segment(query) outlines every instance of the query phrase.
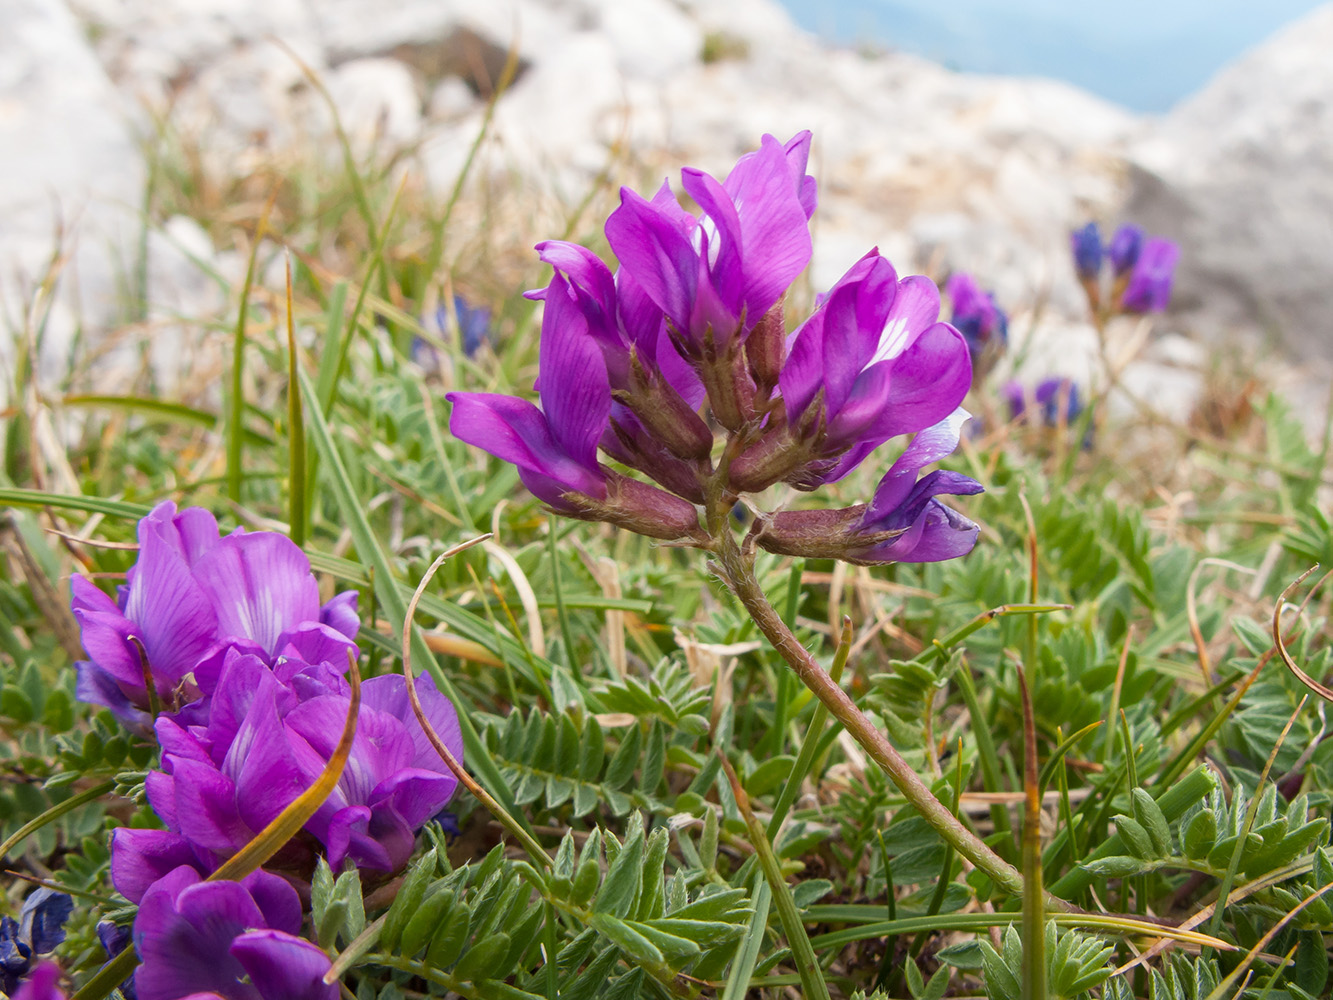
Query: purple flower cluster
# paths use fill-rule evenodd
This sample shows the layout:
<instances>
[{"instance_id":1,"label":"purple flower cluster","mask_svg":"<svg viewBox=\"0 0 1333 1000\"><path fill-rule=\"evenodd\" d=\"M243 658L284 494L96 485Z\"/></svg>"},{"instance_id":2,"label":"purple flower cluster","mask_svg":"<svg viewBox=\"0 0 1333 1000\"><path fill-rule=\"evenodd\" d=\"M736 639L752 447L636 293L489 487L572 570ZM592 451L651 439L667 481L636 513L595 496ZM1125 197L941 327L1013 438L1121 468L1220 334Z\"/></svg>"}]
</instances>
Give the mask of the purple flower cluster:
<instances>
[{"instance_id":1,"label":"purple flower cluster","mask_svg":"<svg viewBox=\"0 0 1333 1000\"><path fill-rule=\"evenodd\" d=\"M840 279L806 320L788 335L782 299L811 256L809 221L816 204L815 180L806 173L811 135L804 132L784 144L766 135L759 149L742 157L723 181L687 167L681 184L700 212L687 212L666 183L650 200L623 188L620 207L606 220L606 237L620 264L614 272L587 248L555 240L537 245L539 254L556 272L549 285L530 296L544 300L537 388L540 407L524 399L488 393L449 393L453 434L515 465L529 491L566 516L609 522L652 537L707 547L698 507L716 521L743 495L780 483L809 491L847 476L883 443L903 434L919 435L883 478L870 506L757 516L752 539L764 548L870 561L945 559L971 550L977 526L939 504L935 496L980 491L967 477L935 474L917 482L918 470L954 450L972 372L968 343L956 328L939 321L939 291L925 277L900 278L890 263L873 249ZM605 466L598 452L654 481L655 486ZM725 437L720 458L714 456L719 428Z\"/></svg>"},{"instance_id":2,"label":"purple flower cluster","mask_svg":"<svg viewBox=\"0 0 1333 1000\"><path fill-rule=\"evenodd\" d=\"M1148 237L1140 227L1130 224L1121 225L1105 244L1095 221L1071 233L1071 247L1076 271L1094 309L1100 309L1102 301L1102 274L1104 262L1109 262L1112 278L1111 311L1135 314L1165 311L1170 301L1175 268L1180 254L1179 246L1171 240L1158 237Z\"/></svg>"},{"instance_id":3,"label":"purple flower cluster","mask_svg":"<svg viewBox=\"0 0 1333 1000\"><path fill-rule=\"evenodd\" d=\"M80 664L79 696L110 708L130 725L154 734L161 748L161 767L145 778L147 800L166 829L118 828L112 835L111 876L116 889L140 906L133 933L143 963L134 979L141 1000L215 995L234 1000L335 997L338 991L319 980L330 964L321 950L296 936L302 923L300 898L285 878L260 870L240 883L204 881L315 782L334 752L352 701L346 674L358 627L355 592L342 593L321 606L308 559L294 543L278 533L238 531L222 538L210 513L163 503L139 523L140 555L115 603L81 577L73 582L74 606L89 660ZM451 799L458 781L439 759L411 708L405 678L390 674L365 681L351 752L337 786L297 837L273 859L272 866L297 879L308 876L318 850L336 870L348 859L362 867L391 873L408 861L417 831ZM456 710L425 675L414 681L427 720L458 759L464 754Z\"/></svg>"}]
</instances>

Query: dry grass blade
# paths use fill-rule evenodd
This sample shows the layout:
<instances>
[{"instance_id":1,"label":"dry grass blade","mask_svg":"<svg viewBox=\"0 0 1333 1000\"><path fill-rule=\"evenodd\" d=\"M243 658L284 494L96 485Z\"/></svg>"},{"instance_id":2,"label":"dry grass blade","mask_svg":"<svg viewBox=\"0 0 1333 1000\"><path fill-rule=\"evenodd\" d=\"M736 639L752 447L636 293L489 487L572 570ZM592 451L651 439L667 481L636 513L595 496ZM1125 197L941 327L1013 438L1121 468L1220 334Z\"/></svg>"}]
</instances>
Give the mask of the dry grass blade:
<instances>
[{"instance_id":1,"label":"dry grass blade","mask_svg":"<svg viewBox=\"0 0 1333 1000\"><path fill-rule=\"evenodd\" d=\"M1286 606L1289 594L1317 569L1317 565L1310 568L1285 589L1276 604L1273 617L1272 632L1276 651L1288 670L1305 686L1325 700L1333 703L1333 690L1311 677L1298 666L1287 650L1281 632L1280 622L1282 609ZM1320 578L1311 592L1312 595L1333 573L1332 570Z\"/></svg>"}]
</instances>

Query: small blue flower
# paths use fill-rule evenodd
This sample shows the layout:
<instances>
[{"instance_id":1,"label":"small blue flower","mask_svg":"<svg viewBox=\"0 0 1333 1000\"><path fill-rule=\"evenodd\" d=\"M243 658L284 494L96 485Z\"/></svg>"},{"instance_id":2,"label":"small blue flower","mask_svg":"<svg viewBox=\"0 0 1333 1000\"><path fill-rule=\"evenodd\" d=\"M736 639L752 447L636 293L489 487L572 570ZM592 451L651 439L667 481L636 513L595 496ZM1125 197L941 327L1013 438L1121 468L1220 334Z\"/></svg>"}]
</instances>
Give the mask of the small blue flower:
<instances>
[{"instance_id":1,"label":"small blue flower","mask_svg":"<svg viewBox=\"0 0 1333 1000\"><path fill-rule=\"evenodd\" d=\"M483 306L472 306L460 294L454 294L454 312L463 351L469 357L474 356L483 343L493 343L492 320L491 310Z\"/></svg>"},{"instance_id":2,"label":"small blue flower","mask_svg":"<svg viewBox=\"0 0 1333 1000\"><path fill-rule=\"evenodd\" d=\"M1120 276L1132 269L1138 261L1145 239L1145 234L1142 228L1131 224L1123 224L1115 232L1108 246L1108 253L1115 275Z\"/></svg>"},{"instance_id":3,"label":"small blue flower","mask_svg":"<svg viewBox=\"0 0 1333 1000\"><path fill-rule=\"evenodd\" d=\"M1083 227L1071 233L1071 247L1077 272L1082 281L1097 281L1103 262L1103 246L1100 232L1096 222L1089 222Z\"/></svg>"}]
</instances>

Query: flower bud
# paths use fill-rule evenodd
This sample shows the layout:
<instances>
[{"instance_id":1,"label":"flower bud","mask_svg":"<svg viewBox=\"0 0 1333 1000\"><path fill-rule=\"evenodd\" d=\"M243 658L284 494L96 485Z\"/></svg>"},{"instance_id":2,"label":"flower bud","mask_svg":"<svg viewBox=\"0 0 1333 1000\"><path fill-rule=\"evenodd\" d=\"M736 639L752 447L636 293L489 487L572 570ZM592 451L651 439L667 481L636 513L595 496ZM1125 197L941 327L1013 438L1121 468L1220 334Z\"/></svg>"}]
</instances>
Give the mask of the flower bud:
<instances>
[{"instance_id":1,"label":"flower bud","mask_svg":"<svg viewBox=\"0 0 1333 1000\"><path fill-rule=\"evenodd\" d=\"M1071 233L1071 247L1077 273L1080 279L1085 282L1095 282L1100 274L1103 258L1103 247L1099 229L1095 222L1089 222L1083 227Z\"/></svg>"},{"instance_id":2,"label":"flower bud","mask_svg":"<svg viewBox=\"0 0 1333 1000\"><path fill-rule=\"evenodd\" d=\"M607 497L602 501L579 493L567 493L562 499L574 509L572 516L587 520L605 521L646 536L671 541L689 540L703 544L709 539L700 525L696 507L682 498L609 470L607 474Z\"/></svg>"},{"instance_id":3,"label":"flower bud","mask_svg":"<svg viewBox=\"0 0 1333 1000\"><path fill-rule=\"evenodd\" d=\"M755 385L748 371L744 352L734 337L719 345L714 341L710 327L705 340L704 349L698 370L715 417L727 430L738 431L755 416Z\"/></svg>"},{"instance_id":4,"label":"flower bud","mask_svg":"<svg viewBox=\"0 0 1333 1000\"><path fill-rule=\"evenodd\" d=\"M745 340L745 351L749 372L762 398L766 399L778 382L786 352L785 340L786 336L784 313L780 302L760 319Z\"/></svg>"},{"instance_id":5,"label":"flower bud","mask_svg":"<svg viewBox=\"0 0 1333 1000\"><path fill-rule=\"evenodd\" d=\"M713 448L714 438L706 423L656 371L651 371L644 366L635 349L630 352L629 389L613 391L613 397L634 412L647 432L658 440L673 454L681 458L697 460L708 458Z\"/></svg>"}]
</instances>

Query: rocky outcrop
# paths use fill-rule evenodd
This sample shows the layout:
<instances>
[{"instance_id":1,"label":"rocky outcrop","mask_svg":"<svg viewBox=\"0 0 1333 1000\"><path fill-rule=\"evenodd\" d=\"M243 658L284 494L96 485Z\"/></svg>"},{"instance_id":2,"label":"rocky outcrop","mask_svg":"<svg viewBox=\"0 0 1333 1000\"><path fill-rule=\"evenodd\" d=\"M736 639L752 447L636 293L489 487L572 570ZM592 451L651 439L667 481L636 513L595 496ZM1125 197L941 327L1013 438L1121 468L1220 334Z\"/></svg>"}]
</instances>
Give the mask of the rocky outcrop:
<instances>
[{"instance_id":1,"label":"rocky outcrop","mask_svg":"<svg viewBox=\"0 0 1333 1000\"><path fill-rule=\"evenodd\" d=\"M1333 358L1333 171L1333 4L1327 4L1282 31L1218 74L1208 86L1162 119L1128 154L1133 165L1128 213L1183 244L1177 302L1199 329L1229 328L1254 331L1279 343L1290 356Z\"/></svg>"}]
</instances>

